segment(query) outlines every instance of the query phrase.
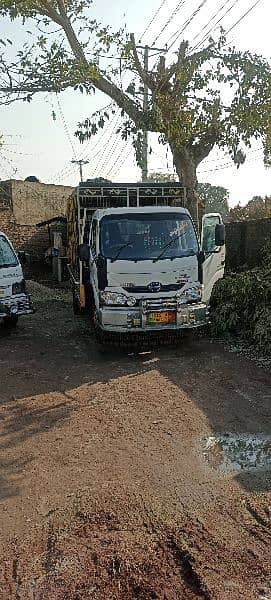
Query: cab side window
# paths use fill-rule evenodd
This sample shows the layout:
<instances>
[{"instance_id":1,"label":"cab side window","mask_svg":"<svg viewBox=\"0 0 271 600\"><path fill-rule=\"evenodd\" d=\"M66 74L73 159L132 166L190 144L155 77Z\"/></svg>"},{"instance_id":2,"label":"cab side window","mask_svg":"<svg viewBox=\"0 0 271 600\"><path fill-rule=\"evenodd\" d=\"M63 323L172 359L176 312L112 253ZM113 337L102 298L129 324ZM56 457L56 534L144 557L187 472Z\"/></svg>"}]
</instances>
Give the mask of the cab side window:
<instances>
[{"instance_id":1,"label":"cab side window","mask_svg":"<svg viewBox=\"0 0 271 600\"><path fill-rule=\"evenodd\" d=\"M203 232L202 249L207 253L212 253L218 251L219 249L216 244L215 237L215 231L216 225L221 223L220 217L216 216L207 216L204 221Z\"/></svg>"}]
</instances>

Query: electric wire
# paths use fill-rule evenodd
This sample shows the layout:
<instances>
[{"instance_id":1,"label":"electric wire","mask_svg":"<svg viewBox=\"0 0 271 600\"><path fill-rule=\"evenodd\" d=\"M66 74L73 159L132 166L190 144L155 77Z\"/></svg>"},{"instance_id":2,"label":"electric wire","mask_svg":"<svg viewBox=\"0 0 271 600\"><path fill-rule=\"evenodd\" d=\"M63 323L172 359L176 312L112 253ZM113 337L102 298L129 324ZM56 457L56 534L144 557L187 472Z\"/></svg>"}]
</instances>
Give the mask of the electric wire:
<instances>
[{"instance_id":1,"label":"electric wire","mask_svg":"<svg viewBox=\"0 0 271 600\"><path fill-rule=\"evenodd\" d=\"M68 128L65 118L60 102L58 95L56 95L56 98L60 115L64 129L65 132L68 140L71 147L74 159L78 160L77 159L77 154L74 147Z\"/></svg>"},{"instance_id":2,"label":"electric wire","mask_svg":"<svg viewBox=\"0 0 271 600\"><path fill-rule=\"evenodd\" d=\"M217 27L225 17L226 16L230 13L232 9L234 9L236 5L241 1L239 0L235 0L232 4L226 11L216 22L205 34L202 39L198 41L192 49L192 52L199 48L209 37L209 36Z\"/></svg>"},{"instance_id":3,"label":"electric wire","mask_svg":"<svg viewBox=\"0 0 271 600\"><path fill-rule=\"evenodd\" d=\"M104 147L107 146L111 136L112 136L112 130L115 126L114 121L115 121L119 111L116 111L114 117L107 128L102 130L101 138L95 145L91 152L100 145L100 147L95 154L87 154L86 149L80 158L85 158L89 159L90 163L92 163L96 157L100 155L104 151ZM69 176L75 173L78 167L75 166L70 165L64 169L60 174L59 179L65 180ZM99 158L97 165L101 164L100 163L101 159ZM94 168L93 174L95 173L96 167ZM91 138L87 145L88 147L91 140Z\"/></svg>"},{"instance_id":4,"label":"electric wire","mask_svg":"<svg viewBox=\"0 0 271 600\"><path fill-rule=\"evenodd\" d=\"M168 46L168 50L170 50L183 33L194 19L206 3L209 0L202 0L201 2L192 14L185 22L182 28L178 30L171 37L169 41L174 37L174 39L172 43Z\"/></svg>"},{"instance_id":5,"label":"electric wire","mask_svg":"<svg viewBox=\"0 0 271 600\"><path fill-rule=\"evenodd\" d=\"M191 40L190 43L191 44L196 40L211 23L221 12L225 7L229 4L230 0L226 0L224 3L209 20Z\"/></svg>"},{"instance_id":6,"label":"electric wire","mask_svg":"<svg viewBox=\"0 0 271 600\"><path fill-rule=\"evenodd\" d=\"M158 15L160 11L164 5L166 1L167 0L163 0L150 21L144 31L141 35L140 38L140 42L149 29Z\"/></svg>"},{"instance_id":7,"label":"electric wire","mask_svg":"<svg viewBox=\"0 0 271 600\"><path fill-rule=\"evenodd\" d=\"M158 39L162 34L179 11L186 1L187 0L180 0L179 3L178 3L168 19L165 24L155 38L152 44L152 46L154 46Z\"/></svg>"},{"instance_id":8,"label":"electric wire","mask_svg":"<svg viewBox=\"0 0 271 600\"><path fill-rule=\"evenodd\" d=\"M227 35L244 19L259 3L263 0L257 0L243 15L242 17L238 19L230 29L226 31L226 35Z\"/></svg>"}]
</instances>

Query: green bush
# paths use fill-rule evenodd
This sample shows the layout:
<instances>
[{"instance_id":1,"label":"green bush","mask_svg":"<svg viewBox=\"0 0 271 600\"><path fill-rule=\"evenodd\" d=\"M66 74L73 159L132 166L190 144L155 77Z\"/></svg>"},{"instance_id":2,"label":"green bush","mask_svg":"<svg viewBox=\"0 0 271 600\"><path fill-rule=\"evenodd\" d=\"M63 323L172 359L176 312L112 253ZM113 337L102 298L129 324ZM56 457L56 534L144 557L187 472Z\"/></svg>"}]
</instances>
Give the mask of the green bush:
<instances>
[{"instance_id":1,"label":"green bush","mask_svg":"<svg viewBox=\"0 0 271 600\"><path fill-rule=\"evenodd\" d=\"M228 276L218 282L214 288L211 303L212 327L214 334L232 337L237 337L242 340L258 349L262 354L271 354L271 253L270 246L265 249L263 262L261 266L252 270Z\"/></svg>"}]
</instances>

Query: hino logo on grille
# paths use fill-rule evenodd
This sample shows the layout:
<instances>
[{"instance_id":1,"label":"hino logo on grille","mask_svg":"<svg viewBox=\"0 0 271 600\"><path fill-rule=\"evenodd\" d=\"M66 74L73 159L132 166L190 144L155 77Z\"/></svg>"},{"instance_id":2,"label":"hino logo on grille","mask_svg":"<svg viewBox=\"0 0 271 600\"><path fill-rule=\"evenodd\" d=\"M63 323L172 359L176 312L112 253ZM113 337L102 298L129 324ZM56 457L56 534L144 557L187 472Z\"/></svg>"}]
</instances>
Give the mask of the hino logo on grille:
<instances>
[{"instance_id":1,"label":"hino logo on grille","mask_svg":"<svg viewBox=\"0 0 271 600\"><path fill-rule=\"evenodd\" d=\"M162 286L161 285L159 282L151 282L148 286L148 290L151 292L160 292Z\"/></svg>"}]
</instances>

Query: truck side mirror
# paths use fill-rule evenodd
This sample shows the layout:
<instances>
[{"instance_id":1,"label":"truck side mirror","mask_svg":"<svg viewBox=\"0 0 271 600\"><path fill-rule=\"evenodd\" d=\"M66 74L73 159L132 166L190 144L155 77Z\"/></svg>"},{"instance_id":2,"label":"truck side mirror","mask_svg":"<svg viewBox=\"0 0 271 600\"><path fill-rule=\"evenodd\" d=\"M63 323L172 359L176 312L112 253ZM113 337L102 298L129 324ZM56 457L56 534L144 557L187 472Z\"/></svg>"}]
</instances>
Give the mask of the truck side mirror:
<instances>
[{"instance_id":1,"label":"truck side mirror","mask_svg":"<svg viewBox=\"0 0 271 600\"><path fill-rule=\"evenodd\" d=\"M216 246L223 246L225 243L225 225L221 223L219 224L217 224L215 228L215 242Z\"/></svg>"},{"instance_id":2,"label":"truck side mirror","mask_svg":"<svg viewBox=\"0 0 271 600\"><path fill-rule=\"evenodd\" d=\"M88 244L84 243L78 246L78 256L81 261L86 261L87 263L90 259L90 247Z\"/></svg>"}]
</instances>

